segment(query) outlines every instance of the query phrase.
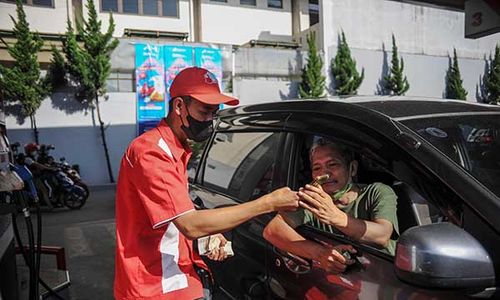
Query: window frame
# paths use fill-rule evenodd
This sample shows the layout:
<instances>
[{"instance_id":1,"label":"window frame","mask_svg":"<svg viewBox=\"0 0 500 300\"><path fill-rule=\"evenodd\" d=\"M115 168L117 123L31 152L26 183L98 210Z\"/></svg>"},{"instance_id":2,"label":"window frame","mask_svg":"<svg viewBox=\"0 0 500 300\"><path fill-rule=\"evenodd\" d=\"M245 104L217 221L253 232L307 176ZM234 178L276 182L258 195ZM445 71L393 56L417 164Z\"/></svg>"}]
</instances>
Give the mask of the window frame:
<instances>
[{"instance_id":1,"label":"window frame","mask_svg":"<svg viewBox=\"0 0 500 300\"><path fill-rule=\"evenodd\" d=\"M136 80L135 76L136 76L135 72L131 71L130 73L125 70L111 70L110 74L106 80L106 87L110 92L115 93L136 93Z\"/></svg>"},{"instance_id":2,"label":"window frame","mask_svg":"<svg viewBox=\"0 0 500 300\"><path fill-rule=\"evenodd\" d=\"M138 6L138 13L123 12L123 2L128 0L117 0L117 12L103 10L103 4L102 6L104 0L99 0L99 5L100 5L99 9L100 13L110 13L130 16L149 17L172 18L176 19L180 19L180 8L179 6L180 0L176 0L176 16L170 15L164 15L163 9L164 5L163 5L165 1L171 1L169 0L157 0L157 14L155 15L144 14L143 8L144 6L144 0L137 0Z\"/></svg>"},{"instance_id":3,"label":"window frame","mask_svg":"<svg viewBox=\"0 0 500 300\"><path fill-rule=\"evenodd\" d=\"M399 148L396 150L400 156L408 159L410 161L402 160L405 166L405 171L410 172L414 176L403 176L406 174L390 169L383 170L397 180L406 184L428 202L437 207L443 216L444 203L453 204L456 208L460 205L463 205L463 200L455 193L448 188L446 183L434 176L423 166L417 161L411 158L405 150ZM302 132L297 130L290 131L292 147L292 151L289 157L289 161L287 165L289 166L287 186L293 189L297 189L299 184L298 176L300 171L301 164L300 163L301 153L307 137L313 135L334 139L340 142L344 141L345 137L339 138L330 131L335 125L329 128L323 128L314 132L310 131L306 131ZM355 247L374 255L391 261L396 257L390 255L371 245L354 240L340 232L339 234L326 232L309 225L299 226L300 230L310 231L328 238L336 242L352 244ZM352 124L347 124L342 121L343 125L353 127L353 131L352 136L361 131L363 127L360 123L358 128ZM446 195L449 197L444 197L443 203L435 203L436 197L428 197L431 195ZM389 145L392 142L384 137L382 140L378 139L381 144ZM462 207L461 214L461 224L454 224L463 228L463 215L464 211ZM434 190L424 187L439 185L442 188ZM389 163L393 165L393 159ZM386 167L379 165L383 169ZM346 145L349 147L354 145ZM377 161L377 165L381 164ZM447 193L443 192L447 189Z\"/></svg>"}]
</instances>

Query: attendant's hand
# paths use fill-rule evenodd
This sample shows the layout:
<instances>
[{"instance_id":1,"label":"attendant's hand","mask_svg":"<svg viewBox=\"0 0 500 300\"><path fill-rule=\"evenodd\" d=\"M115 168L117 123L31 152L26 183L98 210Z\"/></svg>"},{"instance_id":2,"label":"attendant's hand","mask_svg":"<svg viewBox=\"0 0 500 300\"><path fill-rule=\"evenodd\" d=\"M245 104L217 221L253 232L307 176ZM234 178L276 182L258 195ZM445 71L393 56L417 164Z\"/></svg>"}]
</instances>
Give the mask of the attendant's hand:
<instances>
[{"instance_id":1,"label":"attendant's hand","mask_svg":"<svg viewBox=\"0 0 500 300\"><path fill-rule=\"evenodd\" d=\"M289 187L283 187L272 192L264 196L267 200L267 202L272 207L270 207L272 211L293 211L297 209L299 205L299 197L296 191L292 191Z\"/></svg>"},{"instance_id":2,"label":"attendant's hand","mask_svg":"<svg viewBox=\"0 0 500 300\"><path fill-rule=\"evenodd\" d=\"M228 256L228 255L224 248L227 242L227 239L221 234L217 234L210 236L210 240L209 245L212 241L212 239L217 239L220 241L219 246L215 248L209 253L207 255L208 258L215 261L221 261L225 260Z\"/></svg>"}]
</instances>

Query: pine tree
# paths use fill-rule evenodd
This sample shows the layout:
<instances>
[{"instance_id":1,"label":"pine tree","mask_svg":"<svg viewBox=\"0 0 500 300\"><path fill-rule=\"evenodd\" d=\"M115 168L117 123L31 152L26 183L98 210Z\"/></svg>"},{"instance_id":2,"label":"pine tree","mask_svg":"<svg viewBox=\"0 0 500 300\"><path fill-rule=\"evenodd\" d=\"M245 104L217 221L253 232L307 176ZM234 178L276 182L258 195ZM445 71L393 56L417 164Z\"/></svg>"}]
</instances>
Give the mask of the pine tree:
<instances>
[{"instance_id":1,"label":"pine tree","mask_svg":"<svg viewBox=\"0 0 500 300\"><path fill-rule=\"evenodd\" d=\"M26 15L21 0L16 0L17 21L12 15L11 18L14 24L13 31L16 41L14 45L10 45L2 39L1 40L10 55L14 60L14 65L10 68L0 65L0 88L4 91L5 100L14 104L20 104L21 108L21 113L24 118L29 117L31 122L31 127L34 134L35 142L39 144L39 133L37 128L35 115L43 100L49 93L49 89L44 83L44 79L40 73L40 67L37 56L43 45L43 41L37 33L30 32L29 24L26 19Z\"/></svg>"},{"instance_id":2,"label":"pine tree","mask_svg":"<svg viewBox=\"0 0 500 300\"><path fill-rule=\"evenodd\" d=\"M396 43L394 35L392 35L392 50L391 69L390 74L384 77L386 88L392 95L404 95L408 90L410 86L406 76L403 77L404 64L403 57L399 60L398 56Z\"/></svg>"},{"instance_id":3,"label":"pine tree","mask_svg":"<svg viewBox=\"0 0 500 300\"><path fill-rule=\"evenodd\" d=\"M491 104L496 104L500 103L500 45L497 44L495 48L495 53L489 64L488 69L483 78L484 86L484 94L483 96L486 101Z\"/></svg>"},{"instance_id":4,"label":"pine tree","mask_svg":"<svg viewBox=\"0 0 500 300\"><path fill-rule=\"evenodd\" d=\"M341 34L341 39L336 56L331 62L331 69L332 73L335 83L335 91L337 95L357 95L357 90L361 84L364 78L364 68L363 68L360 76L356 68L356 62L351 56L350 50L346 40L343 30Z\"/></svg>"},{"instance_id":5,"label":"pine tree","mask_svg":"<svg viewBox=\"0 0 500 300\"><path fill-rule=\"evenodd\" d=\"M87 1L88 19L83 21L83 26L77 26L78 38L81 39L82 45L80 45L70 20L67 23L67 31L66 36L63 42L63 51L67 60L66 68L71 76L72 80L77 87L77 91L76 96L79 101L87 103L96 108L100 129L100 133L104 150L110 183L114 181L106 139L104 123L101 116L100 107L100 98L106 94L106 81L111 71L111 64L110 59L112 51L118 46L118 40L112 37L115 27L115 23L111 14L108 28L105 34L101 32L102 23L98 18L97 12L93 0Z\"/></svg>"},{"instance_id":6,"label":"pine tree","mask_svg":"<svg viewBox=\"0 0 500 300\"><path fill-rule=\"evenodd\" d=\"M447 99L453 99L466 100L468 92L463 88L462 83L463 82L460 73L456 51L454 48L454 52L453 61L451 65L450 63L449 69L446 76L446 89L445 93Z\"/></svg>"},{"instance_id":7,"label":"pine tree","mask_svg":"<svg viewBox=\"0 0 500 300\"><path fill-rule=\"evenodd\" d=\"M66 63L63 56L60 51L53 44L51 47L52 57L50 65L45 78L45 84L50 87L50 91L53 92L54 90L67 84L66 74L67 72L66 67Z\"/></svg>"},{"instance_id":8,"label":"pine tree","mask_svg":"<svg viewBox=\"0 0 500 300\"><path fill-rule=\"evenodd\" d=\"M308 55L307 62L306 66L302 70L302 80L299 86L299 94L300 98L320 98L325 96L324 92L325 90L325 82L326 78L322 74L323 62L318 52L316 45L316 40L315 33L311 32L307 37L308 51Z\"/></svg>"}]
</instances>

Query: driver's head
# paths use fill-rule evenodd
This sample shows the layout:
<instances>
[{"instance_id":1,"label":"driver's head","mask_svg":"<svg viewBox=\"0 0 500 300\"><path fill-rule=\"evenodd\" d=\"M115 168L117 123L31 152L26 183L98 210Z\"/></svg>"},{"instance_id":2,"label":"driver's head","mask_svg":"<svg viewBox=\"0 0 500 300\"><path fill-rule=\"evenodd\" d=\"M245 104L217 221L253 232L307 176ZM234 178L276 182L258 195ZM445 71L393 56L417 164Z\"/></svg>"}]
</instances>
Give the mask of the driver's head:
<instances>
[{"instance_id":1,"label":"driver's head","mask_svg":"<svg viewBox=\"0 0 500 300\"><path fill-rule=\"evenodd\" d=\"M357 173L358 163L354 158L354 153L346 147L341 145L324 139L320 139L311 147L310 152L311 169L313 178L321 175L328 174L330 178L322 186L325 191L329 194L332 194L342 189L348 184L352 182L353 178Z\"/></svg>"}]
</instances>

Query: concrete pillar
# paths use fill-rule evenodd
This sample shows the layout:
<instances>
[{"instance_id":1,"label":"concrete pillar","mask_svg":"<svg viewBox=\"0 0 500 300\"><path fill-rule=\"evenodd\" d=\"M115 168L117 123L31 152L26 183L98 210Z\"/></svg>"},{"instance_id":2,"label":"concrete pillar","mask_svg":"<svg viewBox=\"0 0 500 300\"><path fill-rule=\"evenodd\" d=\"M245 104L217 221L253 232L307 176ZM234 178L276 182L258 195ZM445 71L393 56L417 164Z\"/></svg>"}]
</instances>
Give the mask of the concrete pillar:
<instances>
[{"instance_id":1,"label":"concrete pillar","mask_svg":"<svg viewBox=\"0 0 500 300\"><path fill-rule=\"evenodd\" d=\"M196 42L203 42L202 31L202 6L201 4L202 0L190 0L193 4L193 8L192 12L193 16L193 20L194 40Z\"/></svg>"},{"instance_id":2,"label":"concrete pillar","mask_svg":"<svg viewBox=\"0 0 500 300\"><path fill-rule=\"evenodd\" d=\"M297 40L301 31L300 4L300 0L291 0L292 20L291 25L292 23L292 37L294 41L298 41Z\"/></svg>"}]
</instances>

